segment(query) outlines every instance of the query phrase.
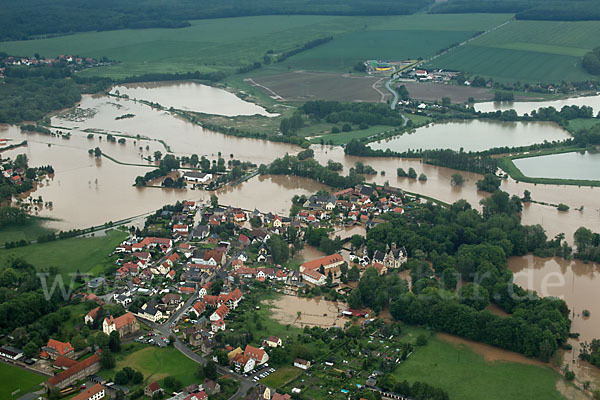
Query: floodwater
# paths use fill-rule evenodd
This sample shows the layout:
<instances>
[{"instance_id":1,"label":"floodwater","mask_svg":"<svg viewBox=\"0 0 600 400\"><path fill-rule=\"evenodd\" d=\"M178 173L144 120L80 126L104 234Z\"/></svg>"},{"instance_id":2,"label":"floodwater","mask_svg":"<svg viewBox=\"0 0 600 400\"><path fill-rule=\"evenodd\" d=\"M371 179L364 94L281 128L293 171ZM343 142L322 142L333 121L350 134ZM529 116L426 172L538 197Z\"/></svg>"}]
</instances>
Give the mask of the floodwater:
<instances>
[{"instance_id":1,"label":"floodwater","mask_svg":"<svg viewBox=\"0 0 600 400\"><path fill-rule=\"evenodd\" d=\"M545 122L509 122L473 120L454 121L429 125L417 129L411 134L406 133L395 137L369 144L375 150L384 150L389 149L399 152L422 149L426 150L437 149L446 149L470 151L480 151L492 148L506 146L511 147L524 146L547 141L554 141L567 139L571 136L556 124Z\"/></svg>"},{"instance_id":2,"label":"floodwater","mask_svg":"<svg viewBox=\"0 0 600 400\"><path fill-rule=\"evenodd\" d=\"M579 106L591 106L594 110L594 115L600 111L600 95L596 95L594 96L589 96L573 97L559 100L543 101L508 102L488 102L476 103L474 107L477 111L490 112L501 110L502 111L513 109L520 115L527 113L529 114L534 110L538 110L539 108L552 106L558 110L565 106L570 106L574 105Z\"/></svg>"},{"instance_id":3,"label":"floodwater","mask_svg":"<svg viewBox=\"0 0 600 400\"><path fill-rule=\"evenodd\" d=\"M366 229L364 225L357 224L347 227L336 227L336 229L330 236L332 239L338 236L343 240L352 237L353 235L357 235L366 236Z\"/></svg>"},{"instance_id":4,"label":"floodwater","mask_svg":"<svg viewBox=\"0 0 600 400\"><path fill-rule=\"evenodd\" d=\"M467 200L474 208L481 209L479 202L490 194L476 189L476 181L480 179L482 175L425 164L420 159L375 157L359 157L345 155L343 148L327 146L313 146L316 160L325 165L329 159L339 162L344 166L343 174L347 174L349 170L358 161L368 164L378 171L377 175L366 176L367 182L383 185L387 181L393 186L408 191L435 198L447 203L453 203L461 199ZM525 190L529 190L534 200L554 204L565 203L571 207L570 212L560 212L554 207L533 203L525 204L521 222L527 225L542 224L550 238L562 232L572 244L572 234L582 225L596 231L600 228L600 205L597 199L600 194L600 188L563 185L547 185L518 182L510 178L502 181L501 189L513 195L523 196ZM400 167L407 171L411 166L418 174L425 173L428 179L425 183L414 179L398 178L396 170ZM452 174L458 172L463 175L465 182L461 187L455 187L450 184ZM583 205L584 211L573 210ZM384 176L379 171L385 171Z\"/></svg>"},{"instance_id":5,"label":"floodwater","mask_svg":"<svg viewBox=\"0 0 600 400\"><path fill-rule=\"evenodd\" d=\"M311 327L316 326L326 328L336 326L342 328L347 320L338 315L347 307L342 303L318 299L303 298L289 295L282 295L278 299L269 301L268 304L272 306L272 317L284 325L291 324L302 328L307 325Z\"/></svg>"},{"instance_id":6,"label":"floodwater","mask_svg":"<svg viewBox=\"0 0 600 400\"><path fill-rule=\"evenodd\" d=\"M145 138L139 142L144 146L149 142L164 141L169 147L171 152L177 156L196 154L215 160L220 154L226 159L234 158L244 161L251 161L257 164L267 163L288 153L296 153L301 149L296 146L257 139L229 136L208 130L165 111L159 111L141 103L102 95L96 96L85 95L74 113L70 111L64 112L52 118L52 126L70 128L73 135L77 134L86 135L90 132L97 132ZM116 117L132 113L134 117L116 120ZM167 151L164 147L161 150L164 155Z\"/></svg>"},{"instance_id":7,"label":"floodwater","mask_svg":"<svg viewBox=\"0 0 600 400\"><path fill-rule=\"evenodd\" d=\"M277 116L268 112L262 107L250 102L245 101L234 94L222 89L193 82L152 82L148 83L133 83L114 87L110 93L127 94L130 99L144 100L159 104L164 107L168 108L172 107L178 109L225 116L254 115Z\"/></svg>"},{"instance_id":8,"label":"floodwater","mask_svg":"<svg viewBox=\"0 0 600 400\"><path fill-rule=\"evenodd\" d=\"M580 343L600 338L600 301L598 288L600 283L600 265L596 263L585 263L580 260L567 260L560 258L541 258L530 255L522 257L510 257L509 262L509 267L514 274L514 282L526 289L535 290L541 296L551 296L563 298L571 311L570 317L572 321L571 331L580 334L579 339L569 339L568 343L574 348L570 351L565 351L563 355L563 363L569 364L580 382L591 381L596 388L600 388L600 369L586 362L579 360ZM582 314L583 310L590 310L590 316L585 318Z\"/></svg>"},{"instance_id":9,"label":"floodwater","mask_svg":"<svg viewBox=\"0 0 600 400\"><path fill-rule=\"evenodd\" d=\"M586 180L600 180L600 152L591 152L587 151L582 153L576 152L564 153L517 159L513 160L514 164L519 168L524 175L529 177L550 178L575 179Z\"/></svg>"}]
</instances>

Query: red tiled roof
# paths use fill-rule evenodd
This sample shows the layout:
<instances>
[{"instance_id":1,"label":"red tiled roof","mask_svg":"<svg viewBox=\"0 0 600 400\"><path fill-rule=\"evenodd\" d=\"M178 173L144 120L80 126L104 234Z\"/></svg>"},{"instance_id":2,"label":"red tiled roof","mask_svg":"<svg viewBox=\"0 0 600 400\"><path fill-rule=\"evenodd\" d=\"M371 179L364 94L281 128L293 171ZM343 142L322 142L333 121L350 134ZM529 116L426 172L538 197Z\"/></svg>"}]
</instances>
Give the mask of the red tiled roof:
<instances>
[{"instance_id":1,"label":"red tiled roof","mask_svg":"<svg viewBox=\"0 0 600 400\"><path fill-rule=\"evenodd\" d=\"M264 350L254 347L250 345L247 345L244 351L244 355L248 357L252 358L256 361L260 361L263 359L265 352Z\"/></svg>"},{"instance_id":2,"label":"red tiled roof","mask_svg":"<svg viewBox=\"0 0 600 400\"><path fill-rule=\"evenodd\" d=\"M72 400L87 400L91 398L95 395L99 393L104 390L104 388L101 384L97 384L87 389L71 399Z\"/></svg>"},{"instance_id":3,"label":"red tiled roof","mask_svg":"<svg viewBox=\"0 0 600 400\"><path fill-rule=\"evenodd\" d=\"M115 318L114 319L111 315L104 320L108 320L108 324L111 325L114 323L117 330L118 330L122 327L127 325L131 325L136 319L133 313L129 312L119 317Z\"/></svg>"},{"instance_id":4,"label":"red tiled roof","mask_svg":"<svg viewBox=\"0 0 600 400\"><path fill-rule=\"evenodd\" d=\"M96 353L94 355L78 363L66 370L61 372L58 374L49 378L47 382L52 386L54 386L96 363L100 362L100 358Z\"/></svg>"},{"instance_id":5,"label":"red tiled roof","mask_svg":"<svg viewBox=\"0 0 600 400\"><path fill-rule=\"evenodd\" d=\"M153 393L161 389L160 384L159 386L158 382L152 382L152 383L148 385L148 387L152 393Z\"/></svg>"},{"instance_id":6,"label":"red tiled roof","mask_svg":"<svg viewBox=\"0 0 600 400\"><path fill-rule=\"evenodd\" d=\"M68 353L72 351L74 351L74 349L70 343L70 342L65 343L58 341L54 339L49 339L47 346L47 347L52 349L56 351L59 355L63 355Z\"/></svg>"},{"instance_id":7,"label":"red tiled roof","mask_svg":"<svg viewBox=\"0 0 600 400\"><path fill-rule=\"evenodd\" d=\"M343 261L343 257L338 253L326 256L314 260L308 261L301 265L306 269L317 269L323 266L327 267L325 266L335 263Z\"/></svg>"},{"instance_id":8,"label":"red tiled roof","mask_svg":"<svg viewBox=\"0 0 600 400\"><path fill-rule=\"evenodd\" d=\"M58 356L53 365L56 368L69 368L78 363L76 362L78 361L62 356Z\"/></svg>"},{"instance_id":9,"label":"red tiled roof","mask_svg":"<svg viewBox=\"0 0 600 400\"><path fill-rule=\"evenodd\" d=\"M317 281L321 279L324 275L319 272L315 270L310 269L306 269L302 274L307 276Z\"/></svg>"}]
</instances>

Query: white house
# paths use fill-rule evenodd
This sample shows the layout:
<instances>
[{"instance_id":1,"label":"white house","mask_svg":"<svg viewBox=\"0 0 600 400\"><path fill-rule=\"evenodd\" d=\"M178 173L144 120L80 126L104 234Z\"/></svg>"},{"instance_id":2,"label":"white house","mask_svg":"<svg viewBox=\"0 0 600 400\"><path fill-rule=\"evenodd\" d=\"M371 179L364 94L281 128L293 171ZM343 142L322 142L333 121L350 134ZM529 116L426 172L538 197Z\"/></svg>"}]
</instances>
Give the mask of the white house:
<instances>
[{"instance_id":1,"label":"white house","mask_svg":"<svg viewBox=\"0 0 600 400\"><path fill-rule=\"evenodd\" d=\"M296 358L293 365L304 370L308 370L310 368L311 364L311 362L310 361L298 358Z\"/></svg>"},{"instance_id":2,"label":"white house","mask_svg":"<svg viewBox=\"0 0 600 400\"><path fill-rule=\"evenodd\" d=\"M209 181L213 178L212 174L199 172L191 171L189 171L184 173L183 177L185 181L196 183L205 183Z\"/></svg>"},{"instance_id":3,"label":"white house","mask_svg":"<svg viewBox=\"0 0 600 400\"><path fill-rule=\"evenodd\" d=\"M317 286L321 286L326 284L326 276L315 270L313 270L308 269L303 272L302 271L302 276L303 280Z\"/></svg>"}]
</instances>

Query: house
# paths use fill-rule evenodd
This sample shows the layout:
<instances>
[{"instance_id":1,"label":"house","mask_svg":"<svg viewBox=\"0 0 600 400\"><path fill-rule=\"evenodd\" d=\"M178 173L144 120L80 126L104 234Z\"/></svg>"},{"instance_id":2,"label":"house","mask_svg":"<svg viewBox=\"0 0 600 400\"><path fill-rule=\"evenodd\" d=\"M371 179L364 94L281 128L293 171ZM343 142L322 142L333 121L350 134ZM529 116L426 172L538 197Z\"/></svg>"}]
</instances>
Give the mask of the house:
<instances>
[{"instance_id":1,"label":"house","mask_svg":"<svg viewBox=\"0 0 600 400\"><path fill-rule=\"evenodd\" d=\"M224 320L222 319L218 319L220 320L213 321L211 324L211 331L215 333L219 331L219 330L224 331L226 328L226 324Z\"/></svg>"},{"instance_id":2,"label":"house","mask_svg":"<svg viewBox=\"0 0 600 400\"><path fill-rule=\"evenodd\" d=\"M220 384L212 380L208 379L205 378L203 382L202 387L203 391L207 393L208 395L212 395L220 393L220 388L221 390Z\"/></svg>"},{"instance_id":3,"label":"house","mask_svg":"<svg viewBox=\"0 0 600 400\"><path fill-rule=\"evenodd\" d=\"M213 178L212 174L193 171L186 171L183 176L184 180L194 183L205 183L209 181Z\"/></svg>"},{"instance_id":4,"label":"house","mask_svg":"<svg viewBox=\"0 0 600 400\"><path fill-rule=\"evenodd\" d=\"M174 224L172 228L172 232L177 233L182 233L186 234L189 232L189 228L188 225L182 224Z\"/></svg>"},{"instance_id":5,"label":"house","mask_svg":"<svg viewBox=\"0 0 600 400\"><path fill-rule=\"evenodd\" d=\"M256 364L256 360L249 356L242 354L236 354L231 361L232 364L235 370L239 371L241 373L247 373L251 371L255 368Z\"/></svg>"},{"instance_id":6,"label":"house","mask_svg":"<svg viewBox=\"0 0 600 400\"><path fill-rule=\"evenodd\" d=\"M70 400L99 400L105 398L106 393L103 385L99 384L95 384L95 385L88 388Z\"/></svg>"},{"instance_id":7,"label":"house","mask_svg":"<svg viewBox=\"0 0 600 400\"><path fill-rule=\"evenodd\" d=\"M222 320L226 318L230 311L228 307L224 304L223 304L216 309L210 317L210 321L215 321Z\"/></svg>"},{"instance_id":8,"label":"house","mask_svg":"<svg viewBox=\"0 0 600 400\"><path fill-rule=\"evenodd\" d=\"M144 395L149 397L151 398L156 394L161 393L162 395L163 391L158 382L152 382L144 388Z\"/></svg>"},{"instance_id":9,"label":"house","mask_svg":"<svg viewBox=\"0 0 600 400\"><path fill-rule=\"evenodd\" d=\"M84 319L84 323L87 324L93 323L97 316L100 307L96 307L88 312L85 316Z\"/></svg>"},{"instance_id":10,"label":"house","mask_svg":"<svg viewBox=\"0 0 600 400\"><path fill-rule=\"evenodd\" d=\"M182 300L182 296L178 294L170 293L167 294L161 298L161 302L166 305L176 305L180 304Z\"/></svg>"},{"instance_id":11,"label":"house","mask_svg":"<svg viewBox=\"0 0 600 400\"><path fill-rule=\"evenodd\" d=\"M306 270L319 270L322 266L325 271L337 267L344 263L343 256L337 253L303 263L300 267L300 272L304 272Z\"/></svg>"},{"instance_id":12,"label":"house","mask_svg":"<svg viewBox=\"0 0 600 400\"><path fill-rule=\"evenodd\" d=\"M92 289L93 290L97 289L106 283L105 278L101 277L97 277L92 279L87 283L88 288Z\"/></svg>"},{"instance_id":13,"label":"house","mask_svg":"<svg viewBox=\"0 0 600 400\"><path fill-rule=\"evenodd\" d=\"M296 358L293 365L304 370L308 370L310 368L311 364L311 362L310 361L299 358Z\"/></svg>"},{"instance_id":14,"label":"house","mask_svg":"<svg viewBox=\"0 0 600 400\"><path fill-rule=\"evenodd\" d=\"M270 254L270 250L268 246L267 246L265 242L262 242L257 251L257 261L260 262L265 262L269 256Z\"/></svg>"},{"instance_id":15,"label":"house","mask_svg":"<svg viewBox=\"0 0 600 400\"><path fill-rule=\"evenodd\" d=\"M210 232L210 227L207 225L198 225L192 232L192 239L196 240L200 240L204 239L209 236Z\"/></svg>"},{"instance_id":16,"label":"house","mask_svg":"<svg viewBox=\"0 0 600 400\"><path fill-rule=\"evenodd\" d=\"M384 275L387 273L388 269L385 265L379 262L374 262L372 265L372 267L376 269L379 275Z\"/></svg>"},{"instance_id":17,"label":"house","mask_svg":"<svg viewBox=\"0 0 600 400\"><path fill-rule=\"evenodd\" d=\"M244 351L243 355L251 358L254 359L257 364L259 365L263 364L267 362L269 358L268 354L262 349L257 348L250 345L247 345Z\"/></svg>"},{"instance_id":18,"label":"house","mask_svg":"<svg viewBox=\"0 0 600 400\"><path fill-rule=\"evenodd\" d=\"M114 331L118 331L120 337L133 333L139 330L140 328L139 324L133 313L129 312L121 316L114 318L110 316L104 319L103 326L103 332L108 335Z\"/></svg>"},{"instance_id":19,"label":"house","mask_svg":"<svg viewBox=\"0 0 600 400\"><path fill-rule=\"evenodd\" d=\"M303 280L317 286L321 286L326 284L326 276L315 270L309 269L308 269L301 273Z\"/></svg>"},{"instance_id":20,"label":"house","mask_svg":"<svg viewBox=\"0 0 600 400\"><path fill-rule=\"evenodd\" d=\"M203 391L199 391L188 395L182 400L206 400L208 399L208 395Z\"/></svg>"},{"instance_id":21,"label":"house","mask_svg":"<svg viewBox=\"0 0 600 400\"><path fill-rule=\"evenodd\" d=\"M69 342L65 343L58 341L54 339L49 339L47 345L43 349L49 356L52 360L56 360L59 356L63 356L69 358L73 358L75 352L73 347Z\"/></svg>"},{"instance_id":22,"label":"house","mask_svg":"<svg viewBox=\"0 0 600 400\"><path fill-rule=\"evenodd\" d=\"M273 228L281 228L283 223L281 217L280 217L277 215L275 215L272 221L272 224Z\"/></svg>"},{"instance_id":23,"label":"house","mask_svg":"<svg viewBox=\"0 0 600 400\"><path fill-rule=\"evenodd\" d=\"M389 269L396 269L400 268L403 264L407 262L407 250L403 247L398 247L395 242L390 245L392 246L387 246L387 251L385 255L382 260L384 265Z\"/></svg>"},{"instance_id":24,"label":"house","mask_svg":"<svg viewBox=\"0 0 600 400\"><path fill-rule=\"evenodd\" d=\"M23 353L22 350L15 348L14 347L5 345L5 346L0 347L0 357L2 357L10 360L15 361L23 357Z\"/></svg>"},{"instance_id":25,"label":"house","mask_svg":"<svg viewBox=\"0 0 600 400\"><path fill-rule=\"evenodd\" d=\"M280 394L275 392L272 397L271 400L289 400L291 399L291 395L287 394Z\"/></svg>"},{"instance_id":26,"label":"house","mask_svg":"<svg viewBox=\"0 0 600 400\"><path fill-rule=\"evenodd\" d=\"M49 378L45 383L48 388L55 387L61 389L72 385L78 381L84 380L87 377L96 373L100 370L100 358L96 353L90 357L85 359L62 372Z\"/></svg>"},{"instance_id":27,"label":"house","mask_svg":"<svg viewBox=\"0 0 600 400\"><path fill-rule=\"evenodd\" d=\"M268 346L274 348L283 346L282 345L282 341L280 338L273 336L271 336L266 339L263 342L265 346Z\"/></svg>"},{"instance_id":28,"label":"house","mask_svg":"<svg viewBox=\"0 0 600 400\"><path fill-rule=\"evenodd\" d=\"M244 222L246 219L246 214L243 212L238 213L234 214L234 221L240 223L240 222Z\"/></svg>"},{"instance_id":29,"label":"house","mask_svg":"<svg viewBox=\"0 0 600 400\"><path fill-rule=\"evenodd\" d=\"M190 313L193 313L192 312L197 315L195 316L198 317L202 314L203 314L206 309L206 308L205 304L201 301L199 301L195 303L190 310Z\"/></svg>"}]
</instances>

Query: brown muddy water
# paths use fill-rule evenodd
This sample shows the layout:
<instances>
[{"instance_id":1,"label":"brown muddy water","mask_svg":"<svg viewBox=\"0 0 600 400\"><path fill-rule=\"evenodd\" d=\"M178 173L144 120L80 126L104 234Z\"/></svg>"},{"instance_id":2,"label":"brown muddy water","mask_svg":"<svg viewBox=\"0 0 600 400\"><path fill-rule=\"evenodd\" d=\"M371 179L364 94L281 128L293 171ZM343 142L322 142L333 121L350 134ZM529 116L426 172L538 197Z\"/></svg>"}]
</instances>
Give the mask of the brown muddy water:
<instances>
[{"instance_id":1,"label":"brown muddy water","mask_svg":"<svg viewBox=\"0 0 600 400\"><path fill-rule=\"evenodd\" d=\"M346 308L345 304L326 300L303 298L287 295L282 295L278 299L268 301L268 305L272 306L273 318L284 325L291 324L302 328L305 326L318 326L324 328L336 326L343 327L347 320L338 314Z\"/></svg>"},{"instance_id":2,"label":"brown muddy water","mask_svg":"<svg viewBox=\"0 0 600 400\"><path fill-rule=\"evenodd\" d=\"M88 132L97 132L147 138L154 142L161 140L167 144L171 152L178 156L196 154L215 160L220 153L227 160L232 157L244 161L251 161L257 164L267 163L288 153L295 153L302 149L296 146L257 139L230 136L211 131L180 118L169 112L157 110L138 102L101 95L97 96L85 95L74 113L71 109L52 118L52 125L71 129L73 135L78 134L87 136ZM115 118L132 113L134 117L116 120ZM168 149L162 148L162 154L166 153ZM145 146L146 140L139 141Z\"/></svg>"},{"instance_id":3,"label":"brown muddy water","mask_svg":"<svg viewBox=\"0 0 600 400\"><path fill-rule=\"evenodd\" d=\"M263 107L243 100L234 94L222 89L193 82L152 82L148 83L133 83L114 87L111 92L129 96L130 99L144 100L157 103L164 107L204 113L228 116L251 115L276 116L277 114L268 113Z\"/></svg>"}]
</instances>

